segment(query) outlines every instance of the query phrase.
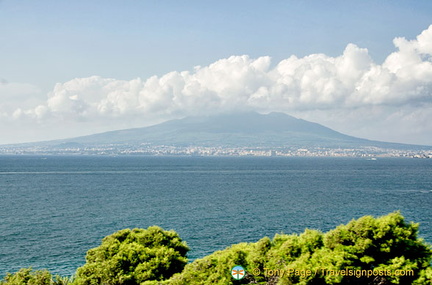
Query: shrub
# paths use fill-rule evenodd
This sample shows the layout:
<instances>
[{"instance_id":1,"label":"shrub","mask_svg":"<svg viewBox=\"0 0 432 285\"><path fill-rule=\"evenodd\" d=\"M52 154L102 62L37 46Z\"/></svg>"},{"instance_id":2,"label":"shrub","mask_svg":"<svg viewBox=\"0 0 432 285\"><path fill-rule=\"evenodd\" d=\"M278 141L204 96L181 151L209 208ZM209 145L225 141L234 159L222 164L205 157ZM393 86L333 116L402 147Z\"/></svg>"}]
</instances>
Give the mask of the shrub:
<instances>
[{"instance_id":1,"label":"shrub","mask_svg":"<svg viewBox=\"0 0 432 285\"><path fill-rule=\"evenodd\" d=\"M256 243L245 243L232 246L226 249L197 260L186 266L182 273L174 275L166 284L245 284L249 283L260 284L393 284L432 284L432 270L430 264L432 257L432 250L422 239L417 238L418 224L407 223L398 211L379 218L368 216L352 221L346 225L342 225L326 233L308 229L300 235L290 235L278 234L271 240L265 237ZM235 281L230 275L230 269L235 265L240 265L246 268L247 272L245 279ZM287 268L299 273L287 274ZM274 272L285 272L281 275ZM307 270L312 274L304 274ZM261 272L257 276L254 272ZM269 274L271 269L273 273Z\"/></svg>"},{"instance_id":2,"label":"shrub","mask_svg":"<svg viewBox=\"0 0 432 285\"><path fill-rule=\"evenodd\" d=\"M187 262L186 254L189 249L186 244L182 241L176 232L172 231L165 231L158 227L154 226L147 229L128 229L122 230L104 238L101 245L99 247L89 250L86 257L86 264L77 270L76 279L76 284L80 285L101 284L139 284L148 280L160 280L167 279L175 273L182 271Z\"/></svg>"},{"instance_id":3,"label":"shrub","mask_svg":"<svg viewBox=\"0 0 432 285\"><path fill-rule=\"evenodd\" d=\"M58 276L53 277L49 271L45 270L38 270L34 271L31 267L29 268L23 268L14 274L8 273L0 283L2 285L65 285L70 284L70 279Z\"/></svg>"},{"instance_id":4,"label":"shrub","mask_svg":"<svg viewBox=\"0 0 432 285\"><path fill-rule=\"evenodd\" d=\"M377 218L366 216L337 227L326 233L308 229L300 235L276 234L272 240L265 237L255 243L244 243L236 244L186 265L187 246L174 231L165 231L156 226L145 229L124 229L104 238L101 245L87 252L86 264L77 270L75 281L52 275L47 271L34 271L30 268L21 270L14 274L7 274L0 285L101 285L131 285L232 284L315 284L342 284L346 285L359 284L379 285L397 284L432 285L432 248L417 236L419 224L405 222L404 218L398 211L385 216ZM246 269L245 279L233 280L230 269L239 264ZM309 271L313 274L304 274ZM385 274L374 274L378 272Z\"/></svg>"}]
</instances>

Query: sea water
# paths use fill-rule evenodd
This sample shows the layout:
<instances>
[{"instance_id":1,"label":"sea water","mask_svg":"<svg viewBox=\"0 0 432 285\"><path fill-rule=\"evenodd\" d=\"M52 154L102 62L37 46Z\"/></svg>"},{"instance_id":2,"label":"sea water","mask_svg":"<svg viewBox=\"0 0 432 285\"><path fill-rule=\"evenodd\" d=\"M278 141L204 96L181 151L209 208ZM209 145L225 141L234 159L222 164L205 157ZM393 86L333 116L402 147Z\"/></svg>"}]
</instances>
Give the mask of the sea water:
<instances>
[{"instance_id":1,"label":"sea water","mask_svg":"<svg viewBox=\"0 0 432 285\"><path fill-rule=\"evenodd\" d=\"M153 225L158 225L167 230L174 229L190 247L189 260L196 259L239 242L255 242L265 236L273 237L277 233L300 233L309 228L327 231L364 215L381 216L400 209L407 220L420 223L420 234L428 243L432 243L432 159L401 159L391 158L372 160L353 158L210 157L90 156L0 156L0 277L24 267L49 270L55 274L69 276L85 263L86 251L99 245L103 237L125 228L146 228Z\"/></svg>"}]
</instances>

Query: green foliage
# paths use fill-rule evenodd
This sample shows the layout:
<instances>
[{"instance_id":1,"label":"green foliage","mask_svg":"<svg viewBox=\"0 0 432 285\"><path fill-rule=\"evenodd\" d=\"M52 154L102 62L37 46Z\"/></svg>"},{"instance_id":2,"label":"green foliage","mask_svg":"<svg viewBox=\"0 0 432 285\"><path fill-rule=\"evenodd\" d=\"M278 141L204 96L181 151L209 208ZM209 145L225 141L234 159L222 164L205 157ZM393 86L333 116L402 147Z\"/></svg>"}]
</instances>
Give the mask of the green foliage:
<instances>
[{"instance_id":1,"label":"green foliage","mask_svg":"<svg viewBox=\"0 0 432 285\"><path fill-rule=\"evenodd\" d=\"M189 249L186 244L182 241L176 232L172 231L165 231L158 227L154 226L147 229L128 229L122 230L104 238L101 245L99 247L89 250L86 257L86 264L77 270L76 279L76 285L117 284L139 284L148 280L160 280L167 279L177 272L181 272L187 261L186 254Z\"/></svg>"},{"instance_id":2,"label":"green foliage","mask_svg":"<svg viewBox=\"0 0 432 285\"><path fill-rule=\"evenodd\" d=\"M34 271L30 268L6 276L0 285L30 284L35 285L116 285L125 284L156 285L205 284L300 284L304 285L339 284L365 284L378 285L399 284L428 285L432 284L432 248L417 237L419 224L407 223L398 211L385 216L377 218L366 216L335 228L327 233L306 229L304 233L297 235L276 234L272 240L267 236L255 243L240 243L187 264L186 254L189 249L175 231L165 231L158 227L151 227L147 229L122 230L104 238L101 245L87 252L86 264L77 270L75 280L58 277L53 278L48 271ZM231 276L231 268L239 264L246 269L246 277L241 280L234 280Z\"/></svg>"},{"instance_id":3,"label":"green foliage","mask_svg":"<svg viewBox=\"0 0 432 285\"><path fill-rule=\"evenodd\" d=\"M177 285L184 284L230 284L234 281L230 274L230 270L233 266L248 264L246 257L250 255L253 247L246 243L241 243L232 246L225 250L216 252L201 259L199 259L187 265L181 274L174 275L170 280L169 284ZM247 283L245 282L239 282L237 284Z\"/></svg>"},{"instance_id":4,"label":"green foliage","mask_svg":"<svg viewBox=\"0 0 432 285\"><path fill-rule=\"evenodd\" d=\"M324 244L335 253L347 253L344 259L344 268L381 271L381 272L388 271L393 273L389 276L382 278L394 284L410 284L419 277L421 272L430 266L432 256L432 252L430 247L417 237L418 231L418 224L410 223L406 223L403 217L399 212L395 212L383 217L375 219L369 215L352 221L346 225L342 225L331 231L325 235ZM375 277L362 276L349 284L365 284ZM408 274L405 276L399 276L395 275L397 270L402 270L401 274ZM343 281L349 278L342 278Z\"/></svg>"},{"instance_id":5,"label":"green foliage","mask_svg":"<svg viewBox=\"0 0 432 285\"><path fill-rule=\"evenodd\" d=\"M420 277L411 284L415 285L432 284L432 267L429 267L424 270L420 271L419 276Z\"/></svg>"},{"instance_id":6,"label":"green foliage","mask_svg":"<svg viewBox=\"0 0 432 285\"><path fill-rule=\"evenodd\" d=\"M276 234L272 241L266 237L255 243L234 245L222 251L217 252L188 264L182 272L173 276L167 284L245 284L249 283L260 284L425 284L432 284L432 270L430 264L432 257L432 251L430 247L417 237L418 225L405 222L403 217L398 211L383 217L377 218L366 216L341 226L325 234L314 230L307 230L300 235L290 235ZM241 265L247 269L247 273L244 279L237 281L230 277L230 269L235 265Z\"/></svg>"},{"instance_id":7,"label":"green foliage","mask_svg":"<svg viewBox=\"0 0 432 285\"><path fill-rule=\"evenodd\" d=\"M2 281L0 281L0 285L66 285L70 284L71 279L58 276L53 277L49 271L45 270L37 270L35 271L31 268L22 268L17 272L13 274L9 273L6 275Z\"/></svg>"}]
</instances>

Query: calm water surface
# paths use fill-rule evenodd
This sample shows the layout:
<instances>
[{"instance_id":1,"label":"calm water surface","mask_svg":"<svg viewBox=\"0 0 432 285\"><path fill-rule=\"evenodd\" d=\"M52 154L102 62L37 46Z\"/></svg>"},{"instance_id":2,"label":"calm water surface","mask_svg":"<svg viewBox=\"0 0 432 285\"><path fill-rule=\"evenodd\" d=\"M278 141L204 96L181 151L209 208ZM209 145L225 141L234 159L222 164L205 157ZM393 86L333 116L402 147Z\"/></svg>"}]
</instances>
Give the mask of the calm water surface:
<instances>
[{"instance_id":1,"label":"calm water surface","mask_svg":"<svg viewBox=\"0 0 432 285\"><path fill-rule=\"evenodd\" d=\"M0 156L0 276L23 267L46 268L53 273L69 276L85 263L85 251L99 245L103 237L123 228L146 228L152 224L177 231L190 247L189 259L199 258L235 243L244 242L254 242L265 236L273 237L275 233L301 233L306 227L327 231L341 224L364 215L377 216L400 210L407 220L420 223L420 236L432 244L432 159L380 159L373 161L364 159L326 158L158 157L109 157L73 156L68 157L16 156Z\"/></svg>"}]
</instances>

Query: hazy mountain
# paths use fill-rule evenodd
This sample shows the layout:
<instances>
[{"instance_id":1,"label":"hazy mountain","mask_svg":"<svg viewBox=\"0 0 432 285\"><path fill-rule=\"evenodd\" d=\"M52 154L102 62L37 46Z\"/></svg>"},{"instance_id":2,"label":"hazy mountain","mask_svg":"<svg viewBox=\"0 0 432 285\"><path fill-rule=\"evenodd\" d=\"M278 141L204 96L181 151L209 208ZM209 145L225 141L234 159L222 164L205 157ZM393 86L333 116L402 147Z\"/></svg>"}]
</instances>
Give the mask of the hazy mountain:
<instances>
[{"instance_id":1,"label":"hazy mountain","mask_svg":"<svg viewBox=\"0 0 432 285\"><path fill-rule=\"evenodd\" d=\"M203 146L256 147L260 146L267 147L351 147L372 146L402 148L408 145L386 143L361 139L345 135L318 124L310 122L281 113L272 113L265 115L254 113L244 113L240 114L231 114L203 117L190 117L178 120L174 120L148 127L115 131L53 142L57 147L111 144L128 144L132 145L139 144L185 146Z\"/></svg>"}]
</instances>

